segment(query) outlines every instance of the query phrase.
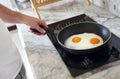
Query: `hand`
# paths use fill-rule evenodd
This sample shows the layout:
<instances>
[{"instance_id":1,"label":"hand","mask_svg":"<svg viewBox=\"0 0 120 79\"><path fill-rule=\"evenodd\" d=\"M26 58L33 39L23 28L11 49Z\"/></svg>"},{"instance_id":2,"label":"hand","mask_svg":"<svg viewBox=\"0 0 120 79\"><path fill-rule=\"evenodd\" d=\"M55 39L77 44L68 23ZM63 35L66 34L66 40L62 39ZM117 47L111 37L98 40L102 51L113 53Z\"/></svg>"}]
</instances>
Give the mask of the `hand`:
<instances>
[{"instance_id":1,"label":"hand","mask_svg":"<svg viewBox=\"0 0 120 79\"><path fill-rule=\"evenodd\" d=\"M42 27L48 28L48 27L45 23L45 21L41 20L40 26L39 24L38 27L40 28L37 28L41 31L39 31L35 28L30 27L31 32L37 35L42 35L40 34L44 35L46 32Z\"/></svg>"},{"instance_id":2,"label":"hand","mask_svg":"<svg viewBox=\"0 0 120 79\"><path fill-rule=\"evenodd\" d=\"M46 25L45 21L39 19L29 16L25 16L24 22L25 21L24 23L29 26L30 26L30 31L31 29L32 33L39 35L44 34L46 33L44 29L39 26L41 25L47 28L48 28L47 23Z\"/></svg>"}]
</instances>

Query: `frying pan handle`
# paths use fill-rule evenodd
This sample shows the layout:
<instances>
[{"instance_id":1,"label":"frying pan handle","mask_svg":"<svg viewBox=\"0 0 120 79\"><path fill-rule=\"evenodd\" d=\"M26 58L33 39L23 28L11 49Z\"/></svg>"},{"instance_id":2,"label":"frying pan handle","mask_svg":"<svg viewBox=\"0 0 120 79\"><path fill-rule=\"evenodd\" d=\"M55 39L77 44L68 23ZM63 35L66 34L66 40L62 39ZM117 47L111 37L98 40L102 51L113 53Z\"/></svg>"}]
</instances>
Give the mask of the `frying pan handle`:
<instances>
[{"instance_id":1,"label":"frying pan handle","mask_svg":"<svg viewBox=\"0 0 120 79\"><path fill-rule=\"evenodd\" d=\"M50 28L45 27L41 25L39 26L45 30L47 35L51 37L51 40L54 40L54 44L58 47L59 46L55 35L54 32L55 31Z\"/></svg>"}]
</instances>

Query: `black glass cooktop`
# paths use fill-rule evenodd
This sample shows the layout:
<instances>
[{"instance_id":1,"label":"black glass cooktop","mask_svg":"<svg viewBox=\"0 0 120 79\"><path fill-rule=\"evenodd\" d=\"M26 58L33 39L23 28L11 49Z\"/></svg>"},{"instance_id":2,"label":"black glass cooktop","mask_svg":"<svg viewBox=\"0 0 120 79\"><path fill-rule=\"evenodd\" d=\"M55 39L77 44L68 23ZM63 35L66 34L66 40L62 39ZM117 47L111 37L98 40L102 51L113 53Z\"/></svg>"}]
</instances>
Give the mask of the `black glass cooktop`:
<instances>
[{"instance_id":1,"label":"black glass cooktop","mask_svg":"<svg viewBox=\"0 0 120 79\"><path fill-rule=\"evenodd\" d=\"M120 59L120 38L119 38L115 35L112 33L112 37L109 45L110 47L111 52L110 50L110 52L98 53L97 55L91 54L93 55L75 55L68 53L66 53L66 51L62 49L58 43L56 41L56 36L62 28L63 28L68 25L80 22L95 22L95 21L86 15L84 14L77 16L67 19L51 24L48 25L50 29L51 28L53 30L53 34L49 34L49 33L47 34L50 39L60 55L65 64L73 77L75 77L79 75L83 74L91 70L93 70L103 65L108 64L112 62L116 61Z\"/></svg>"}]
</instances>

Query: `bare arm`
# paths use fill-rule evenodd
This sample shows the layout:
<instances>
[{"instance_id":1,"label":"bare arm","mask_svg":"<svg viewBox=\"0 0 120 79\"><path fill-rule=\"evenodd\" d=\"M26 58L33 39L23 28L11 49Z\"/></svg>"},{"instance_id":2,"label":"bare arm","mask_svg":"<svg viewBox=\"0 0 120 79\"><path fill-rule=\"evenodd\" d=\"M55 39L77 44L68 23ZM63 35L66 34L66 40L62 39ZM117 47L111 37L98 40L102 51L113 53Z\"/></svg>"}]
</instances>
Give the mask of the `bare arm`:
<instances>
[{"instance_id":1,"label":"bare arm","mask_svg":"<svg viewBox=\"0 0 120 79\"><path fill-rule=\"evenodd\" d=\"M41 27L40 29L39 25L43 25L43 26L47 27L46 23L42 20L29 16L15 11L13 11L7 8L0 4L0 17L3 21L11 23L23 23L29 26L30 26L30 28L36 29L38 31L42 33L46 33L45 32Z\"/></svg>"}]
</instances>

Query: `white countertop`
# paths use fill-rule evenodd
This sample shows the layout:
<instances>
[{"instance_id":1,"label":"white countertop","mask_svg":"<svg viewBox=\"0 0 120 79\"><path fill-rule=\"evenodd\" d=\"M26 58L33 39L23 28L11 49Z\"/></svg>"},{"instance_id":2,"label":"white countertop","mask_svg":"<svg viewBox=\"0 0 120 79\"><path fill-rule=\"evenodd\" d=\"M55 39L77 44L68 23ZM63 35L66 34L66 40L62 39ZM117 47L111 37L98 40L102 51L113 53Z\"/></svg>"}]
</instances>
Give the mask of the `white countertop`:
<instances>
[{"instance_id":1,"label":"white countertop","mask_svg":"<svg viewBox=\"0 0 120 79\"><path fill-rule=\"evenodd\" d=\"M118 61L102 67L93 71L91 71L82 75L78 76L74 78L72 77L63 61L62 60L59 54L47 36L48 35L43 36L39 36L32 34L27 26L23 24L19 24L17 25L19 34L21 39L22 44L25 50L26 54L25 54L28 59L28 63L29 63L35 78L36 79L119 79L120 77L119 73L120 71L120 61ZM39 8L42 17L47 23L48 24L52 23L68 18L85 13L87 15L92 18L99 23L104 25L108 27L113 33L119 37L120 37L120 18L115 16L102 8L97 7L93 5L89 6L82 4L84 3L76 2L67 2L62 1L64 2L59 2L58 5L52 5L44 7ZM31 8L30 9L26 9L26 11L22 11L23 13L28 14L35 17L37 16Z\"/></svg>"}]
</instances>

